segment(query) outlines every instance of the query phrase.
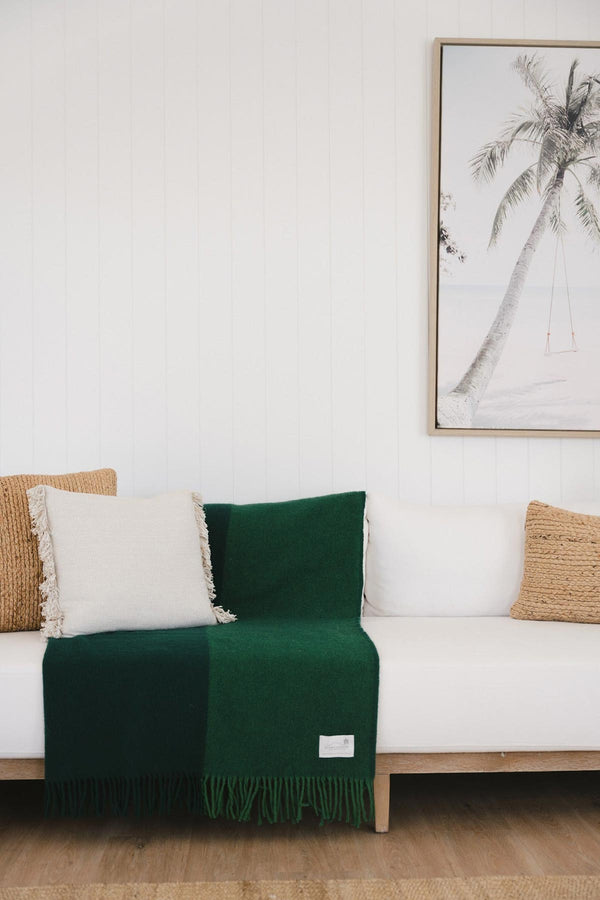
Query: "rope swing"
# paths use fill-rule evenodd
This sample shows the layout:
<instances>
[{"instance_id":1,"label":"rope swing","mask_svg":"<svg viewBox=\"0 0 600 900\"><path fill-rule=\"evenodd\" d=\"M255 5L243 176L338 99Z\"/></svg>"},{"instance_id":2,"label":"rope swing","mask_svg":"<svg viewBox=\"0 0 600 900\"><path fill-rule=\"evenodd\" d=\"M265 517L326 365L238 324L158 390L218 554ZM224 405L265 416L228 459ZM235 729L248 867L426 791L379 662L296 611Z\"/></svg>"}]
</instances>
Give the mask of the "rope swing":
<instances>
[{"instance_id":1,"label":"rope swing","mask_svg":"<svg viewBox=\"0 0 600 900\"><path fill-rule=\"evenodd\" d=\"M554 258L553 272L546 338L545 355L551 355L554 353L577 352L578 348L576 343L571 301L567 274L566 259L563 236L559 225L557 229L557 233ZM559 244L560 243L568 309L571 333L571 345L569 349L556 351L552 351L550 342L551 338L551 329L555 290L556 274Z\"/></svg>"}]
</instances>

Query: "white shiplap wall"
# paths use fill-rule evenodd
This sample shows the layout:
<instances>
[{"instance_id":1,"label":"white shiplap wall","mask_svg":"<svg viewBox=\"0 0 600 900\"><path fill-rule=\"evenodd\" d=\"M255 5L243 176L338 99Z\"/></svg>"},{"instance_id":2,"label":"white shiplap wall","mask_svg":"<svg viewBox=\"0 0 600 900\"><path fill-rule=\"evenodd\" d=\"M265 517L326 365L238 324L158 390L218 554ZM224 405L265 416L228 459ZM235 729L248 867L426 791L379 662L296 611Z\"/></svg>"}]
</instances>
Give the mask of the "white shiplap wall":
<instances>
[{"instance_id":1,"label":"white shiplap wall","mask_svg":"<svg viewBox=\"0 0 600 900\"><path fill-rule=\"evenodd\" d=\"M211 501L276 499L366 486L411 500L441 502L494 502L535 497L557 501L600 494L600 444L584 440L430 438L426 436L427 212L431 38L439 35L600 39L600 5L594 0L301 0L4 0L0 4L0 472L57 471L112 465L118 470L122 494L198 486Z\"/></svg>"}]
</instances>

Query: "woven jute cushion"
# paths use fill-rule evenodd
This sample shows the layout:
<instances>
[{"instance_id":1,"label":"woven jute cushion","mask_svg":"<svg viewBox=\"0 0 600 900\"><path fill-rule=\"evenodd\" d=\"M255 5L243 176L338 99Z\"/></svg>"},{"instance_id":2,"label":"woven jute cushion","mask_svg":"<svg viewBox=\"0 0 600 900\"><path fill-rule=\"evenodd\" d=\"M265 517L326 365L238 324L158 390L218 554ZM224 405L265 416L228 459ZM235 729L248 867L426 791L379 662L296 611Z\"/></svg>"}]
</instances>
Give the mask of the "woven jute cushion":
<instances>
[{"instance_id":1,"label":"woven jute cushion","mask_svg":"<svg viewBox=\"0 0 600 900\"><path fill-rule=\"evenodd\" d=\"M526 521L524 572L519 596L510 613L513 618L535 620L553 620L584 623L600 623L600 517L581 514L554 507L534 500L528 507Z\"/></svg>"},{"instance_id":2,"label":"woven jute cushion","mask_svg":"<svg viewBox=\"0 0 600 900\"><path fill-rule=\"evenodd\" d=\"M0 632L11 632L36 630L40 628L41 618L39 586L42 580L42 568L38 553L38 543L32 532L28 505L27 490L37 485L42 484L73 492L116 495L116 472L112 469L101 469L93 471L61 475L19 475L0 477Z\"/></svg>"}]
</instances>

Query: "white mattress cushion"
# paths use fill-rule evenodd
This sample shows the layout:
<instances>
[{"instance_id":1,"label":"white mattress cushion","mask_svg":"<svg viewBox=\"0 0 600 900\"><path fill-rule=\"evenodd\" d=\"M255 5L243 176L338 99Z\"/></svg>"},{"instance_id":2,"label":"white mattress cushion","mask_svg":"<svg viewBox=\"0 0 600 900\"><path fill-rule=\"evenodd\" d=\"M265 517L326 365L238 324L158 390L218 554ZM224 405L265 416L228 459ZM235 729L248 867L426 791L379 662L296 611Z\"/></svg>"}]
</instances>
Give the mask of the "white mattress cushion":
<instances>
[{"instance_id":1,"label":"white mattress cushion","mask_svg":"<svg viewBox=\"0 0 600 900\"><path fill-rule=\"evenodd\" d=\"M380 674L377 752L420 752L600 749L600 625L523 621L506 617L452 618L399 617L385 618L363 618L362 623L379 652Z\"/></svg>"},{"instance_id":2,"label":"white mattress cushion","mask_svg":"<svg viewBox=\"0 0 600 900\"><path fill-rule=\"evenodd\" d=\"M0 757L32 758L44 756L44 735L42 663L46 643L39 632L0 633Z\"/></svg>"},{"instance_id":3,"label":"white mattress cushion","mask_svg":"<svg viewBox=\"0 0 600 900\"><path fill-rule=\"evenodd\" d=\"M369 616L507 616L518 596L523 570L525 517L527 504L501 504L490 506L434 506L402 503L382 495L368 493L366 506L369 532L366 566L364 615ZM600 503L581 502L569 507L577 511L600 515Z\"/></svg>"}]
</instances>

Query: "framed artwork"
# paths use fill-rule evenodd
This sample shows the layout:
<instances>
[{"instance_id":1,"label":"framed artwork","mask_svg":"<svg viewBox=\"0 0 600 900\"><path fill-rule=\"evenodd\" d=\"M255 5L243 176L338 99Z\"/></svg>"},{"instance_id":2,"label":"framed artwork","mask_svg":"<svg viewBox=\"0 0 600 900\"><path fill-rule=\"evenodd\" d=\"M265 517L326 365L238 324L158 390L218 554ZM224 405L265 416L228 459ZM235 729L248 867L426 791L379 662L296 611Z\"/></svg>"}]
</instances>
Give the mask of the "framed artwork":
<instances>
[{"instance_id":1,"label":"framed artwork","mask_svg":"<svg viewBox=\"0 0 600 900\"><path fill-rule=\"evenodd\" d=\"M429 428L431 434L559 436L600 436L600 43L438 39L434 43L433 148L430 259L430 361Z\"/></svg>"}]
</instances>

